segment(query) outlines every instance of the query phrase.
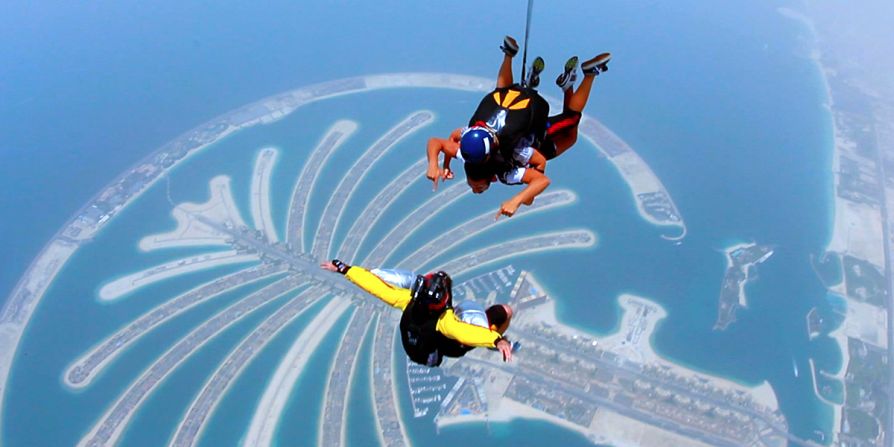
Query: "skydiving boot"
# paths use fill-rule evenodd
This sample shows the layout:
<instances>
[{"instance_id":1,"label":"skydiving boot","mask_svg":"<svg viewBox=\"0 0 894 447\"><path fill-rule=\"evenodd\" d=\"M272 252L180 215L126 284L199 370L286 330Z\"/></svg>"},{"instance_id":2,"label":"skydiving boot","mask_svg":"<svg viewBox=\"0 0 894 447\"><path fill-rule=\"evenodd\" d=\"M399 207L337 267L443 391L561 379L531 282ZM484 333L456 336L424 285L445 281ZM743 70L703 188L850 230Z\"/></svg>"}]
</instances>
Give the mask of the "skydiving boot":
<instances>
[{"instance_id":1,"label":"skydiving boot","mask_svg":"<svg viewBox=\"0 0 894 447\"><path fill-rule=\"evenodd\" d=\"M542 58L538 56L533 62L527 78L527 85L531 88L536 88L539 86L540 78L540 73L544 70L545 66L545 62Z\"/></svg>"},{"instance_id":2,"label":"skydiving boot","mask_svg":"<svg viewBox=\"0 0 894 447\"><path fill-rule=\"evenodd\" d=\"M503 44L499 47L506 55L510 57L514 57L518 53L519 47L515 39L508 35L503 38Z\"/></svg>"},{"instance_id":3,"label":"skydiving boot","mask_svg":"<svg viewBox=\"0 0 894 447\"><path fill-rule=\"evenodd\" d=\"M581 66L582 72L586 75L592 74L597 75L608 70L607 64L611 58L611 53L603 53L583 63Z\"/></svg>"},{"instance_id":4,"label":"skydiving boot","mask_svg":"<svg viewBox=\"0 0 894 447\"><path fill-rule=\"evenodd\" d=\"M566 61L564 68L564 72L559 75L556 80L556 84L564 91L572 88L576 79L576 71L578 64L578 56L573 56Z\"/></svg>"}]
</instances>

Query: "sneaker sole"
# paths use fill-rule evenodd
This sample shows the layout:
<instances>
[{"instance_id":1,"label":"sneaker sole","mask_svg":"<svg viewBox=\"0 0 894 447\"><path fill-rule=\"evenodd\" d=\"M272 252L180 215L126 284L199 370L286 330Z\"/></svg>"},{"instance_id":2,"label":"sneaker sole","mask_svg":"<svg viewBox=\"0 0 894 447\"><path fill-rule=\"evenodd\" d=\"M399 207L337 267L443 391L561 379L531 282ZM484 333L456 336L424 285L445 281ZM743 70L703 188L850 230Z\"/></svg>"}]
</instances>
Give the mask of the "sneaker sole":
<instances>
[{"instance_id":1,"label":"sneaker sole","mask_svg":"<svg viewBox=\"0 0 894 447\"><path fill-rule=\"evenodd\" d=\"M513 56L517 54L519 49L518 44L511 41L504 37L503 44L500 48L503 52L509 55Z\"/></svg>"},{"instance_id":2,"label":"sneaker sole","mask_svg":"<svg viewBox=\"0 0 894 447\"><path fill-rule=\"evenodd\" d=\"M540 74L545 68L545 62L542 58L538 57L539 58L535 59L532 65L532 70L534 74Z\"/></svg>"},{"instance_id":3,"label":"sneaker sole","mask_svg":"<svg viewBox=\"0 0 894 447\"><path fill-rule=\"evenodd\" d=\"M591 70L592 68L601 66L607 64L611 59L611 53L604 53L599 55L594 59L586 62L581 66L582 70Z\"/></svg>"}]
</instances>

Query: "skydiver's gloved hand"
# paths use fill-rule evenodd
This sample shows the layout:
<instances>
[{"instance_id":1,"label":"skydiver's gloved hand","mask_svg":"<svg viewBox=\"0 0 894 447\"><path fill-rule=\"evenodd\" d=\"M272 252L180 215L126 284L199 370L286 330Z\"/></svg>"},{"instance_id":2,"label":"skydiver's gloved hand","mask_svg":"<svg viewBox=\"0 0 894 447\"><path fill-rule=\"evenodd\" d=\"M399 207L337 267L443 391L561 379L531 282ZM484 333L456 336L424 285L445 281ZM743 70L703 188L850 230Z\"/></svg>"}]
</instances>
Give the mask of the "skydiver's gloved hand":
<instances>
[{"instance_id":1,"label":"skydiver's gloved hand","mask_svg":"<svg viewBox=\"0 0 894 447\"><path fill-rule=\"evenodd\" d=\"M319 266L326 270L342 274L346 274L351 267L351 266L337 259L333 259L332 261L323 263Z\"/></svg>"}]
</instances>

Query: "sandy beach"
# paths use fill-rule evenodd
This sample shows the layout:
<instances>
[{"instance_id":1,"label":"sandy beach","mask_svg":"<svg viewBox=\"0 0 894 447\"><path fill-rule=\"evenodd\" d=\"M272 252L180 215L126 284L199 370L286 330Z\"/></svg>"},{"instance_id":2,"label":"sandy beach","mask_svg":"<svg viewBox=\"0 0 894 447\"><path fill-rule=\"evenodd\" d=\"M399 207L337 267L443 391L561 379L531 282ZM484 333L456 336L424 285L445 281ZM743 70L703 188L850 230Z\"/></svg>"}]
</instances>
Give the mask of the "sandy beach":
<instances>
[{"instance_id":1,"label":"sandy beach","mask_svg":"<svg viewBox=\"0 0 894 447\"><path fill-rule=\"evenodd\" d=\"M226 251L204 254L178 260L156 266L118 278L103 286L98 293L101 301L112 301L128 294L138 289L170 278L189 273L227 265L256 261L260 258L253 254L240 255L235 249Z\"/></svg>"},{"instance_id":2,"label":"sandy beach","mask_svg":"<svg viewBox=\"0 0 894 447\"><path fill-rule=\"evenodd\" d=\"M279 240L274 224L272 216L270 197L270 182L273 169L279 156L279 151L275 148L269 147L261 150L257 157L252 177L250 192L251 202L251 215L256 229L262 231L269 243L277 243Z\"/></svg>"},{"instance_id":3,"label":"sandy beach","mask_svg":"<svg viewBox=\"0 0 894 447\"><path fill-rule=\"evenodd\" d=\"M144 237L139 244L140 250L149 251L164 248L212 245L226 245L227 235L212 227L209 222L233 228L247 227L239 212L234 200L230 186L232 179L228 176L221 175L213 178L209 183L210 196L208 201L200 204L190 203L182 203L174 207L172 214L178 225L173 231Z\"/></svg>"}]
</instances>

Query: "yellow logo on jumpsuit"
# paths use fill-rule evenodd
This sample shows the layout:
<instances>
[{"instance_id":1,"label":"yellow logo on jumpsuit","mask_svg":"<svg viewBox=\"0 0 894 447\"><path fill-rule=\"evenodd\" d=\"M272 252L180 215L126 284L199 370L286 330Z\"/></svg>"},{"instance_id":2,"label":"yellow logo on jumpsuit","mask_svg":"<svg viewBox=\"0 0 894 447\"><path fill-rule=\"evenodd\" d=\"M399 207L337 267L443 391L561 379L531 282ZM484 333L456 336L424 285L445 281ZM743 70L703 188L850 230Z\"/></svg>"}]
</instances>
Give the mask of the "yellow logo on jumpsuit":
<instances>
[{"instance_id":1,"label":"yellow logo on jumpsuit","mask_svg":"<svg viewBox=\"0 0 894 447\"><path fill-rule=\"evenodd\" d=\"M514 90L508 90L505 95L501 100L500 92L495 92L493 95L494 100L500 107L507 108L510 110L520 110L526 108L531 100L527 98L515 103L512 102L519 96L521 92Z\"/></svg>"}]
</instances>

